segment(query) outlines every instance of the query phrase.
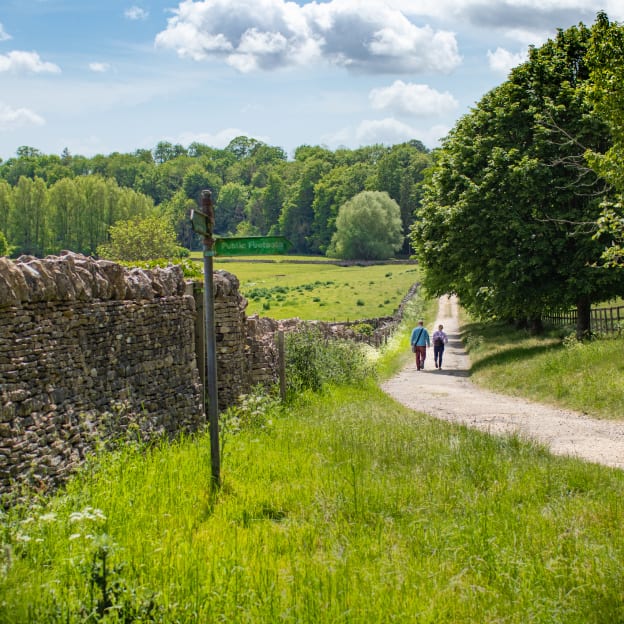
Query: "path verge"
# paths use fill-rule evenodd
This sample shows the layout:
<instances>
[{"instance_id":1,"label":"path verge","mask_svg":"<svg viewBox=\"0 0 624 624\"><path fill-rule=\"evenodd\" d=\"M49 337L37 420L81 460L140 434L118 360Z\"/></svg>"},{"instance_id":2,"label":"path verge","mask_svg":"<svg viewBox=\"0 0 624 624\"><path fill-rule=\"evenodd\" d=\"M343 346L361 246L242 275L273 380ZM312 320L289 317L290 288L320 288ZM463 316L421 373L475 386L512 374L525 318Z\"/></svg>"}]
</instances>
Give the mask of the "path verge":
<instances>
[{"instance_id":1,"label":"path verge","mask_svg":"<svg viewBox=\"0 0 624 624\"><path fill-rule=\"evenodd\" d=\"M613 467L624 469L624 423L594 419L579 413L493 392L478 387L469 380L470 362L462 343L459 330L458 303L456 298L441 297L439 301L438 317L435 322L435 327L442 323L450 341L445 350L442 370L435 370L433 360L433 349L428 349L425 371L417 372L413 360L398 374L382 384L382 389L400 403L412 409L446 421L458 423L493 434L502 435L516 433L522 437L545 444L554 454L567 455Z\"/></svg>"}]
</instances>

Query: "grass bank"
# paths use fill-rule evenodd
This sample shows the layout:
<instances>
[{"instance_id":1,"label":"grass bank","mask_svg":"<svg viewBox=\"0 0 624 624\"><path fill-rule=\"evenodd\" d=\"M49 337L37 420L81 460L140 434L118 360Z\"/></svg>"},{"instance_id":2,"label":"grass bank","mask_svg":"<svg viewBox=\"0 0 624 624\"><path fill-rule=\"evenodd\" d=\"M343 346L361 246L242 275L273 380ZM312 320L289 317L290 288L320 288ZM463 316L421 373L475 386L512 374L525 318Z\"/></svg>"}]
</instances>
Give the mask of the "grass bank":
<instances>
[{"instance_id":1,"label":"grass bank","mask_svg":"<svg viewBox=\"0 0 624 624\"><path fill-rule=\"evenodd\" d=\"M531 336L528 332L515 330L511 325L500 322L477 323L465 318L462 328L463 336L472 364L471 376L475 382L493 390L524 397L585 413L593 417L624 419L624 342L623 338L605 337L582 343L562 334L561 330L551 331L542 336Z\"/></svg>"},{"instance_id":2,"label":"grass bank","mask_svg":"<svg viewBox=\"0 0 624 624\"><path fill-rule=\"evenodd\" d=\"M496 438L419 416L389 401L373 384L362 388L334 388L330 394L305 396L286 413L276 413L262 426L228 439L223 469L224 487L215 498L209 492L210 456L208 435L162 445L145 452L131 447L101 458L72 481L65 492L39 507L16 509L3 517L0 587L0 622L96 622L104 599L116 606L118 618L105 621L321 623L419 622L598 623L624 620L624 543L622 539L624 479L622 472L549 455L541 448L510 438Z\"/></svg>"}]
</instances>

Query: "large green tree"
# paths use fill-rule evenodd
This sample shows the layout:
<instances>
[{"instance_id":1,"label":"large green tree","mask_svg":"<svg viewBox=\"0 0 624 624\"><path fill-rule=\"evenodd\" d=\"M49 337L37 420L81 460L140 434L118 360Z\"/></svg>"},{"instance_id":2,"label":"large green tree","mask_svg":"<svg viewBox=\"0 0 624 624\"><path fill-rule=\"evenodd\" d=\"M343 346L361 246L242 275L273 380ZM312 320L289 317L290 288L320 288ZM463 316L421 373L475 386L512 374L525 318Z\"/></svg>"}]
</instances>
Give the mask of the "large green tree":
<instances>
[{"instance_id":1,"label":"large green tree","mask_svg":"<svg viewBox=\"0 0 624 624\"><path fill-rule=\"evenodd\" d=\"M351 165L341 165L334 167L321 178L314 187L314 199L312 205L314 215L311 230L310 242L315 250L325 253L336 230L336 220L340 207L347 201L364 190L370 189L371 181L374 176L374 167L368 163L358 162Z\"/></svg>"},{"instance_id":2,"label":"large green tree","mask_svg":"<svg viewBox=\"0 0 624 624\"><path fill-rule=\"evenodd\" d=\"M13 195L12 188L9 183L4 180L0 179L0 231L4 232L8 232L9 216L13 200Z\"/></svg>"},{"instance_id":3,"label":"large green tree","mask_svg":"<svg viewBox=\"0 0 624 624\"><path fill-rule=\"evenodd\" d=\"M602 256L608 266L624 267L624 26L609 21L606 14L601 12L598 16L591 38L588 53L591 80L587 90L596 112L608 125L612 138L612 146L603 154L591 151L587 155L590 166L608 182L610 188L602 204L603 212L599 220L599 234L607 237L607 246Z\"/></svg>"},{"instance_id":4,"label":"large green tree","mask_svg":"<svg viewBox=\"0 0 624 624\"><path fill-rule=\"evenodd\" d=\"M315 184L332 168L329 163L316 157L311 157L302 162L299 178L293 186L280 215L279 223L280 233L288 238L293 246L293 251L301 253L311 253L318 252L310 238L312 231L312 225L314 218L313 204L315 195Z\"/></svg>"},{"instance_id":5,"label":"large green tree","mask_svg":"<svg viewBox=\"0 0 624 624\"><path fill-rule=\"evenodd\" d=\"M327 254L328 256L344 259L383 260L393 257L403 244L402 224L399 205L386 193L377 191L363 191L348 201L340 208L336 221L336 231L333 236Z\"/></svg>"},{"instance_id":6,"label":"large green tree","mask_svg":"<svg viewBox=\"0 0 624 624\"><path fill-rule=\"evenodd\" d=\"M222 235L226 235L235 232L237 226L245 217L245 209L249 196L249 191L245 185L238 183L226 183L221 189L218 195L215 205L215 233Z\"/></svg>"},{"instance_id":7,"label":"large green tree","mask_svg":"<svg viewBox=\"0 0 624 624\"><path fill-rule=\"evenodd\" d=\"M19 179L14 191L14 197L9 215L8 234L9 243L17 248L20 252L35 255L43 255L46 249L48 241L47 194L45 183L41 178L36 177L32 179L23 176Z\"/></svg>"},{"instance_id":8,"label":"large green tree","mask_svg":"<svg viewBox=\"0 0 624 624\"><path fill-rule=\"evenodd\" d=\"M401 209L401 216L405 238L402 253L409 254L409 231L415 219L415 214L421 203L423 190L424 171L432 162L431 155L424 147L420 141L414 140L409 142L393 146L384 154L380 158L376 168L375 189L387 192L399 205Z\"/></svg>"},{"instance_id":9,"label":"large green tree","mask_svg":"<svg viewBox=\"0 0 624 624\"><path fill-rule=\"evenodd\" d=\"M423 206L412 230L412 243L427 271L425 282L431 294L457 293L465 305L480 315L539 319L544 311L576 305L579 312L578 334L588 331L590 302L602 300L622 290L622 277L595 264L603 248L594 237L591 226L600 212L598 197L605 187L601 180L583 164L586 148L602 152L609 144L609 130L592 111L585 90L590 73L584 60L591 33L583 24L558 33L556 38L530 51L529 60L512 71L508 80L485 96L470 114L461 119L444 143L427 184Z\"/></svg>"}]
</instances>

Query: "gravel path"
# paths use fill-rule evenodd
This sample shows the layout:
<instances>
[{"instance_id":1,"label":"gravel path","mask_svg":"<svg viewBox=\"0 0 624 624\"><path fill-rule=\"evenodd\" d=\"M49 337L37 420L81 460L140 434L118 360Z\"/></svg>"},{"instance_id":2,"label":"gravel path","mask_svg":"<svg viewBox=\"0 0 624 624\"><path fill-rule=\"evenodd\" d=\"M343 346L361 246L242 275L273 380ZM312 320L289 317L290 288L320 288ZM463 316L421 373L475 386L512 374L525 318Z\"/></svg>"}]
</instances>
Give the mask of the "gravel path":
<instances>
[{"instance_id":1,"label":"gravel path","mask_svg":"<svg viewBox=\"0 0 624 624\"><path fill-rule=\"evenodd\" d=\"M433 348L427 350L426 369L418 373L413 360L396 376L381 385L384 391L405 406L443 420L459 423L491 433L502 435L514 432L547 445L553 453L572 456L613 467L624 468L624 423L593 419L582 414L492 392L477 387L469 379L470 362L460 339L457 299L444 297L439 302L438 317L429 334L441 323L450 340L445 350L442 370L435 370L433 360Z\"/></svg>"}]
</instances>

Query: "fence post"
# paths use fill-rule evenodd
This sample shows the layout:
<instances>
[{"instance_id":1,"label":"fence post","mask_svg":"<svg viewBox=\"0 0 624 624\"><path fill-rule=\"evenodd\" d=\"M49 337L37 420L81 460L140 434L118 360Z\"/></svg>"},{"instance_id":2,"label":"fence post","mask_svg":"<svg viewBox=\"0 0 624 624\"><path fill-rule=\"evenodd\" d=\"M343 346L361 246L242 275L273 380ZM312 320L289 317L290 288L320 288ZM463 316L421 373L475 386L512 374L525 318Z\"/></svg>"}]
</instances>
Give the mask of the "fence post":
<instances>
[{"instance_id":1,"label":"fence post","mask_svg":"<svg viewBox=\"0 0 624 624\"><path fill-rule=\"evenodd\" d=\"M285 351L284 330L278 330L278 359L279 373L280 395L282 401L284 401L286 397L286 389L285 366Z\"/></svg>"}]
</instances>

